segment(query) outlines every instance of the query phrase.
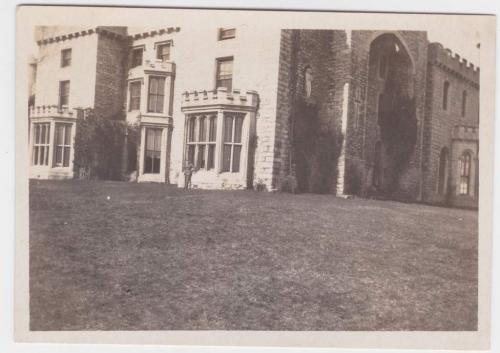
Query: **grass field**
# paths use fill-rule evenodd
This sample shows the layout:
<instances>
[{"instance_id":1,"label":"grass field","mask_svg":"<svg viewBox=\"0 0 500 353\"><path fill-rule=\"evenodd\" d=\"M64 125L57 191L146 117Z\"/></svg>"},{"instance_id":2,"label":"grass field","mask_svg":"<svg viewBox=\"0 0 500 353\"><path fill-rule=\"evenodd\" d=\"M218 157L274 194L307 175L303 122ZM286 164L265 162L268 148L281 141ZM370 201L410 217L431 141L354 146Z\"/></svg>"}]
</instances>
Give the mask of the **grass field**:
<instances>
[{"instance_id":1,"label":"grass field","mask_svg":"<svg viewBox=\"0 0 500 353\"><path fill-rule=\"evenodd\" d=\"M168 330L194 329L247 330L475 330L477 325L477 212L387 201L337 198L331 195L264 193L249 191L228 191L184 190L165 185L94 181L30 181L30 325L32 330Z\"/></svg>"}]
</instances>

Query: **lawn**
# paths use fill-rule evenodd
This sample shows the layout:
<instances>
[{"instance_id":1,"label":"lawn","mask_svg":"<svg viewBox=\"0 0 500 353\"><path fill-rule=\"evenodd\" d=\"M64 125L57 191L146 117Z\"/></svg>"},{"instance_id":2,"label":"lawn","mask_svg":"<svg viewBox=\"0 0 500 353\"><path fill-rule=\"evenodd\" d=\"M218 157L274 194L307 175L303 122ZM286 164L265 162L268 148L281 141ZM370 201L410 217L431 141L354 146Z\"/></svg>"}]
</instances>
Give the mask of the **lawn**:
<instances>
[{"instance_id":1,"label":"lawn","mask_svg":"<svg viewBox=\"0 0 500 353\"><path fill-rule=\"evenodd\" d=\"M30 181L30 325L32 330L403 330L477 330L477 212L387 201L337 198L331 195L269 193L249 191L229 191L185 190L165 185L94 181Z\"/></svg>"}]
</instances>

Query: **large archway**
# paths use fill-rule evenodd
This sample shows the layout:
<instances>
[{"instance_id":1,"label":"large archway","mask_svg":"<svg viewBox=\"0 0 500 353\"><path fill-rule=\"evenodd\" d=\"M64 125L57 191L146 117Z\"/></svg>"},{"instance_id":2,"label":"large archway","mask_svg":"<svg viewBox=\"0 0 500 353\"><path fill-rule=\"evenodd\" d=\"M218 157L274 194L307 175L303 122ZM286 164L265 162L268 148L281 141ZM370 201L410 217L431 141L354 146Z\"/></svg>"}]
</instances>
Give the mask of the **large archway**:
<instances>
[{"instance_id":1,"label":"large archway","mask_svg":"<svg viewBox=\"0 0 500 353\"><path fill-rule=\"evenodd\" d=\"M377 172L376 185L372 185L379 193L390 196L400 191L399 179L407 166L415 145L417 128L414 98L414 65L407 48L398 36L393 33L384 33L375 38L370 44L369 55L369 74L367 98L368 108L368 117L374 120L366 128L375 130L370 132L371 137L368 141L366 148L370 151L372 156L370 162L372 170ZM380 146L375 146L376 142L380 140ZM372 154L377 149L377 155Z\"/></svg>"}]
</instances>

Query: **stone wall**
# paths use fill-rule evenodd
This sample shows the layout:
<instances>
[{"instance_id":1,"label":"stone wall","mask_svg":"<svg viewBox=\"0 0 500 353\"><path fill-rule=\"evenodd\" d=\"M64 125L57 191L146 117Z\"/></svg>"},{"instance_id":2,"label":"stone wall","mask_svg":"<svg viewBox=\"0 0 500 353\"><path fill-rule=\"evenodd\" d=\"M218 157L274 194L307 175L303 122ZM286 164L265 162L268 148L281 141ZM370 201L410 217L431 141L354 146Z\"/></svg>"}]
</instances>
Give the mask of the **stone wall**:
<instances>
[{"instance_id":1,"label":"stone wall","mask_svg":"<svg viewBox=\"0 0 500 353\"><path fill-rule=\"evenodd\" d=\"M94 104L95 113L105 116L113 116L123 112L125 97L125 75L127 67L127 42L122 36L118 37L110 36L106 34L98 33L96 68L95 101ZM122 27L124 36L126 33L126 27Z\"/></svg>"},{"instance_id":2,"label":"stone wall","mask_svg":"<svg viewBox=\"0 0 500 353\"><path fill-rule=\"evenodd\" d=\"M458 125L462 126L477 127L479 123L479 69L458 56L438 43L429 44L428 61L426 117L427 126L425 140L424 189L424 201L431 203L443 203L452 202L456 195L457 174L459 166L458 159L463 149L459 146L467 146L475 152L477 141L460 140L464 143L452 144L452 135L454 127ZM448 148L450 158L448 165L448 192L438 193L438 182L440 153L443 148ZM443 89L445 81L450 82L447 109L443 109ZM472 201L463 201L466 197L456 198L458 203L469 206L477 202L477 193ZM467 94L465 113L462 116L462 95L465 90Z\"/></svg>"},{"instance_id":3,"label":"stone wall","mask_svg":"<svg viewBox=\"0 0 500 353\"><path fill-rule=\"evenodd\" d=\"M417 126L417 142L405 168L400 175L397 186L399 197L415 200L419 200L420 182L420 169L422 138L422 123L424 119L426 73L427 41L426 32L408 31L395 32L389 31L352 31L351 68L351 79L349 107L346 154L346 180L361 179L361 186L359 190L348 190L353 193L367 194L371 185L373 172L375 144L380 140L380 127L378 123L378 95L385 84L370 76L370 69L370 45L378 37L385 34L392 34L401 48L398 48L407 52L411 60L412 71L410 77L410 94L414 95L416 108ZM355 104L359 107L355 110Z\"/></svg>"}]
</instances>

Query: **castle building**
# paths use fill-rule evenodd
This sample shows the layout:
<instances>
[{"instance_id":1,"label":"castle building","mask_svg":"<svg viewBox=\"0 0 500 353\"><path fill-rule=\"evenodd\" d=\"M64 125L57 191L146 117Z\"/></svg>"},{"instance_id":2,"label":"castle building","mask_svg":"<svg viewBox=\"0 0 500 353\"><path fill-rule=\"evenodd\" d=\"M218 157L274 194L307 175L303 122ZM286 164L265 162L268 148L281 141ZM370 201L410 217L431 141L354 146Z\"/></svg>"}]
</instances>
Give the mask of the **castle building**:
<instances>
[{"instance_id":1,"label":"castle building","mask_svg":"<svg viewBox=\"0 0 500 353\"><path fill-rule=\"evenodd\" d=\"M123 115L123 120L138 127L140 135L134 173L138 182L162 182L184 186L183 168L190 162L197 168L192 178L192 187L222 189L265 188L270 191L291 188L304 192L333 193L339 195L381 196L421 202L471 207L477 206L478 178L479 70L438 43L429 43L425 31L274 30L260 26L247 25L236 28L170 28L137 29L122 27L43 27L38 32L39 53L36 72L35 105L30 110L30 178L58 179L74 177L74 142L78 119L85 119L84 109L90 108L102 116Z\"/></svg>"}]
</instances>

